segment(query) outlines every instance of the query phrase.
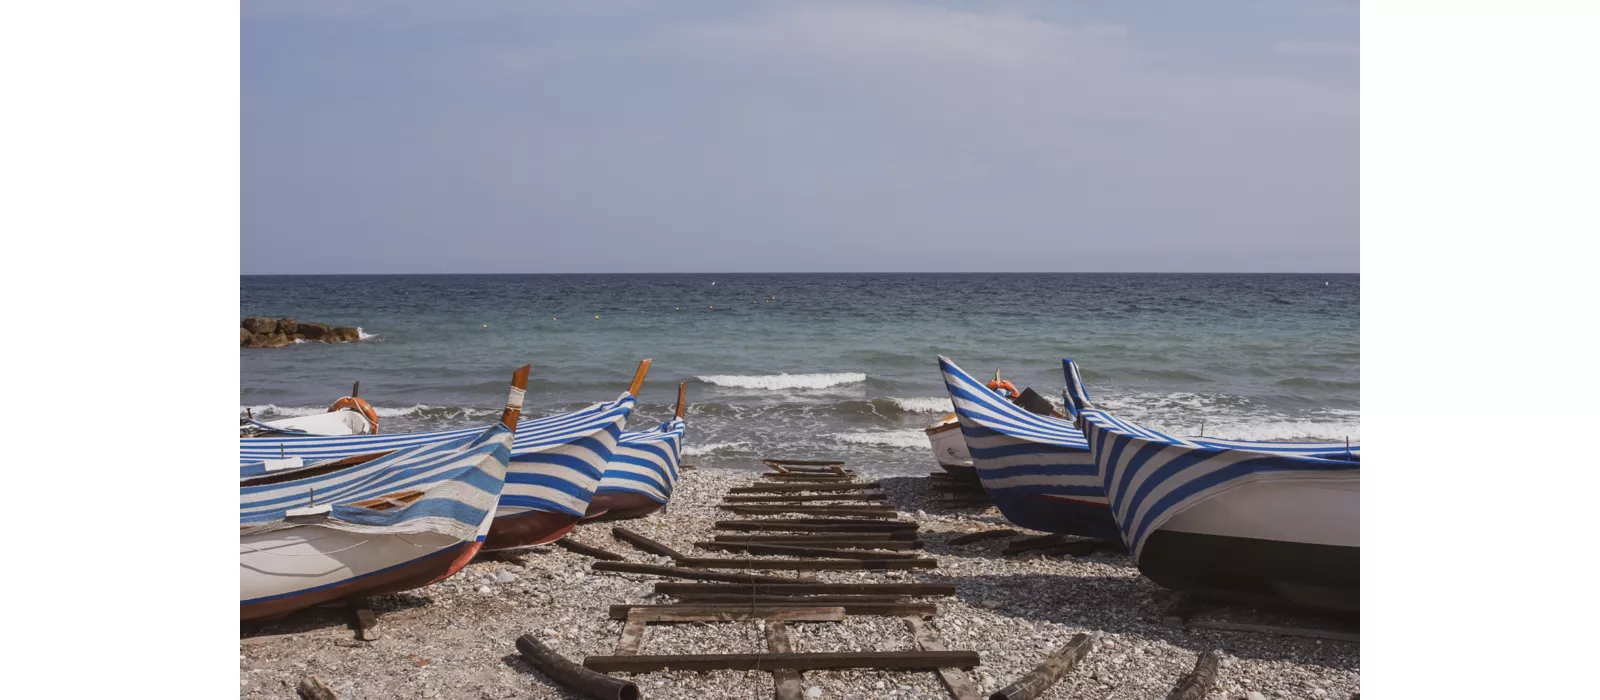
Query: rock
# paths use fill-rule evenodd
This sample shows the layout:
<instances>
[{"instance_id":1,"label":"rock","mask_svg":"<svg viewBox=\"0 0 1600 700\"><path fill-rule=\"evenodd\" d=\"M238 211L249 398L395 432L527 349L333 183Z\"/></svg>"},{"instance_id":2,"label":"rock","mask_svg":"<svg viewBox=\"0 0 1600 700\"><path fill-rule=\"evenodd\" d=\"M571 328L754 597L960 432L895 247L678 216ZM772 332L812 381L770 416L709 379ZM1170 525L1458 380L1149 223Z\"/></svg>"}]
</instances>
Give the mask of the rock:
<instances>
[{"instance_id":1,"label":"rock","mask_svg":"<svg viewBox=\"0 0 1600 700\"><path fill-rule=\"evenodd\" d=\"M241 346L249 345L248 344L252 336L252 334L246 329L242 327L240 329L240 342Z\"/></svg>"},{"instance_id":2,"label":"rock","mask_svg":"<svg viewBox=\"0 0 1600 700\"><path fill-rule=\"evenodd\" d=\"M242 320L241 326L253 334L265 334L269 335L273 333L277 330L277 322L273 319L262 317L248 317Z\"/></svg>"},{"instance_id":3,"label":"rock","mask_svg":"<svg viewBox=\"0 0 1600 700\"><path fill-rule=\"evenodd\" d=\"M1246 700L1267 700L1265 696L1261 693L1256 691L1248 691L1245 696Z\"/></svg>"},{"instance_id":4,"label":"rock","mask_svg":"<svg viewBox=\"0 0 1600 700\"><path fill-rule=\"evenodd\" d=\"M822 696L823 692L821 688L817 686L809 686L804 692L805 697L810 698L819 698Z\"/></svg>"},{"instance_id":5,"label":"rock","mask_svg":"<svg viewBox=\"0 0 1600 700\"><path fill-rule=\"evenodd\" d=\"M297 333L302 335L309 340L325 340L330 333L330 329L327 325L319 323L297 322Z\"/></svg>"},{"instance_id":6,"label":"rock","mask_svg":"<svg viewBox=\"0 0 1600 700\"><path fill-rule=\"evenodd\" d=\"M508 571L501 571L496 575L495 580L500 583L509 583L517 580L517 576Z\"/></svg>"},{"instance_id":7,"label":"rock","mask_svg":"<svg viewBox=\"0 0 1600 700\"><path fill-rule=\"evenodd\" d=\"M333 327L330 332L332 337L331 342L347 342L359 340L360 334L359 329L348 327Z\"/></svg>"},{"instance_id":8,"label":"rock","mask_svg":"<svg viewBox=\"0 0 1600 700\"><path fill-rule=\"evenodd\" d=\"M276 330L287 335L292 336L298 332L298 323L292 318L285 317L277 320L276 325Z\"/></svg>"},{"instance_id":9,"label":"rock","mask_svg":"<svg viewBox=\"0 0 1600 700\"><path fill-rule=\"evenodd\" d=\"M259 347L270 348L283 347L291 344L292 340L282 333L274 333L265 340Z\"/></svg>"},{"instance_id":10,"label":"rock","mask_svg":"<svg viewBox=\"0 0 1600 700\"><path fill-rule=\"evenodd\" d=\"M548 637L558 637L561 635L555 630L550 628L546 628L543 630L543 634Z\"/></svg>"},{"instance_id":11,"label":"rock","mask_svg":"<svg viewBox=\"0 0 1600 700\"><path fill-rule=\"evenodd\" d=\"M477 588L477 592L481 594L488 594L492 593L492 589L486 585L481 585Z\"/></svg>"},{"instance_id":12,"label":"rock","mask_svg":"<svg viewBox=\"0 0 1600 700\"><path fill-rule=\"evenodd\" d=\"M998 609L1003 604L999 601L991 599L986 599L980 602L980 606L989 609Z\"/></svg>"},{"instance_id":13,"label":"rock","mask_svg":"<svg viewBox=\"0 0 1600 700\"><path fill-rule=\"evenodd\" d=\"M1319 700L1327 696L1327 691L1321 688L1315 688L1312 692L1313 697Z\"/></svg>"}]
</instances>

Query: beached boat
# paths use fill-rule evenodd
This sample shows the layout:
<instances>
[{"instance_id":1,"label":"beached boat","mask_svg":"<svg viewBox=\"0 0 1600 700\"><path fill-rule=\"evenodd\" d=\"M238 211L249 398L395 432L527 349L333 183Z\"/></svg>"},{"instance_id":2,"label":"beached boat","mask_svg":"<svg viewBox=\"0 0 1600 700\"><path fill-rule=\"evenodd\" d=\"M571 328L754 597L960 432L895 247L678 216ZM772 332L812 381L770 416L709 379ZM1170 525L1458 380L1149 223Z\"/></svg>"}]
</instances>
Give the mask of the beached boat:
<instances>
[{"instance_id":1,"label":"beached boat","mask_svg":"<svg viewBox=\"0 0 1600 700\"><path fill-rule=\"evenodd\" d=\"M961 369L948 358L940 356L939 365L958 418L961 433L983 488L1006 519L1021 526L1051 533L1086 536L1117 542L1121 537L1108 508L1101 479L1082 433L1066 419L1025 410Z\"/></svg>"},{"instance_id":2,"label":"beached boat","mask_svg":"<svg viewBox=\"0 0 1600 700\"><path fill-rule=\"evenodd\" d=\"M686 382L681 382L674 418L648 430L623 433L603 476L585 519L610 520L642 517L658 510L669 500L679 477L678 467L686 426L684 419Z\"/></svg>"},{"instance_id":3,"label":"beached boat","mask_svg":"<svg viewBox=\"0 0 1600 700\"><path fill-rule=\"evenodd\" d=\"M1112 514L1136 564L1148 578L1167 588L1202 596L1256 603L1284 602L1319 608L1348 611L1359 609L1360 447L1342 443L1288 443L1237 441L1198 437L1177 438L1112 416L1091 403L1074 361L1063 360L1069 403L1098 466Z\"/></svg>"},{"instance_id":4,"label":"beached boat","mask_svg":"<svg viewBox=\"0 0 1600 700\"><path fill-rule=\"evenodd\" d=\"M615 449L628 415L637 403L636 396L651 362L642 361L628 390L613 401L595 404L574 412L522 422L513 442L505 487L499 502L493 526L484 544L484 550L505 549L547 543L563 536L583 517ZM291 436L240 440L240 463L277 459L325 460L379 452L476 434L481 428L463 430L328 438Z\"/></svg>"},{"instance_id":5,"label":"beached boat","mask_svg":"<svg viewBox=\"0 0 1600 700\"><path fill-rule=\"evenodd\" d=\"M529 367L518 369L500 422L474 434L380 454L297 465L253 463L240 466L240 620L269 618L335 599L398 592L426 585L452 575L473 558L487 537L503 488Z\"/></svg>"},{"instance_id":6,"label":"beached boat","mask_svg":"<svg viewBox=\"0 0 1600 700\"><path fill-rule=\"evenodd\" d=\"M960 475L971 475L974 469L972 459L960 430L958 413L952 413L929 425L924 430L937 464L947 472Z\"/></svg>"},{"instance_id":7,"label":"beached boat","mask_svg":"<svg viewBox=\"0 0 1600 700\"><path fill-rule=\"evenodd\" d=\"M351 394L339 399L324 413L267 421L258 421L252 415L240 420L240 437L255 437L285 435L325 436L349 436L374 434L378 432L378 416L375 409L367 402L359 397L359 381L354 384Z\"/></svg>"}]
</instances>

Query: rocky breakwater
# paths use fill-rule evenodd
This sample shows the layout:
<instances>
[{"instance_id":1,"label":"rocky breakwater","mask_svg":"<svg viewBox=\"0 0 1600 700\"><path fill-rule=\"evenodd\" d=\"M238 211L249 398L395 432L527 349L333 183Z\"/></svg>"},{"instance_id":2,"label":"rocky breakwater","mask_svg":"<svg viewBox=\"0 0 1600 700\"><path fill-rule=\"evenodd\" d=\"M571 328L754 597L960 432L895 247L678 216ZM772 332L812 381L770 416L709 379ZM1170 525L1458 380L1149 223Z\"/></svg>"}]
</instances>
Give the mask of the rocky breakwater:
<instances>
[{"instance_id":1,"label":"rocky breakwater","mask_svg":"<svg viewBox=\"0 0 1600 700\"><path fill-rule=\"evenodd\" d=\"M298 342L344 343L362 339L360 329L352 327L331 327L323 323L302 322L289 318L274 319L265 317L253 316L242 319L240 330L240 343L242 347L261 348L283 347Z\"/></svg>"}]
</instances>

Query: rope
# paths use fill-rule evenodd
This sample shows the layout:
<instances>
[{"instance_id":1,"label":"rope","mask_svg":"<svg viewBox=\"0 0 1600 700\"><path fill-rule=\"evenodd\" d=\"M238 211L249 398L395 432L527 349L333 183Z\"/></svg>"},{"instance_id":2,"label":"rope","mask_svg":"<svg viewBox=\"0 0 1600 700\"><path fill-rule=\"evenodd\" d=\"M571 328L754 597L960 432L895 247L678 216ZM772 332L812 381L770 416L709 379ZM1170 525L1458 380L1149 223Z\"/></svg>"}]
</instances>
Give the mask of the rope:
<instances>
[{"instance_id":1,"label":"rope","mask_svg":"<svg viewBox=\"0 0 1600 700\"><path fill-rule=\"evenodd\" d=\"M525 390L512 386L509 391L506 404L507 408L520 409L523 404L525 394Z\"/></svg>"}]
</instances>

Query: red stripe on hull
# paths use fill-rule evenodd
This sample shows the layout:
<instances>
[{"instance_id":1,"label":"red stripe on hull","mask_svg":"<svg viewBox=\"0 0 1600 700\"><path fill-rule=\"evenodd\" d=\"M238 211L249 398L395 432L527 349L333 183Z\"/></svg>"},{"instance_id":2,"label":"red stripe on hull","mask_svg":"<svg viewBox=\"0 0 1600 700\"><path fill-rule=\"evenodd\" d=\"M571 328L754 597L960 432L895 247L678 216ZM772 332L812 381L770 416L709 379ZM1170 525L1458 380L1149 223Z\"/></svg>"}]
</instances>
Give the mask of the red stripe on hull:
<instances>
[{"instance_id":1,"label":"red stripe on hull","mask_svg":"<svg viewBox=\"0 0 1600 700\"><path fill-rule=\"evenodd\" d=\"M250 621L279 617L306 607L347 598L394 593L417 588L446 578L458 571L478 553L481 543L474 541L459 544L377 573L367 575L336 584L265 601L240 605L240 621Z\"/></svg>"},{"instance_id":2,"label":"red stripe on hull","mask_svg":"<svg viewBox=\"0 0 1600 700\"><path fill-rule=\"evenodd\" d=\"M495 518L482 549L488 551L518 548L549 543L567 534L580 520L579 516L541 511L528 511L514 515Z\"/></svg>"},{"instance_id":3,"label":"red stripe on hull","mask_svg":"<svg viewBox=\"0 0 1600 700\"><path fill-rule=\"evenodd\" d=\"M629 519L646 516L659 510L664 504L643 494L635 493L606 493L595 496L583 520L587 521Z\"/></svg>"}]
</instances>

